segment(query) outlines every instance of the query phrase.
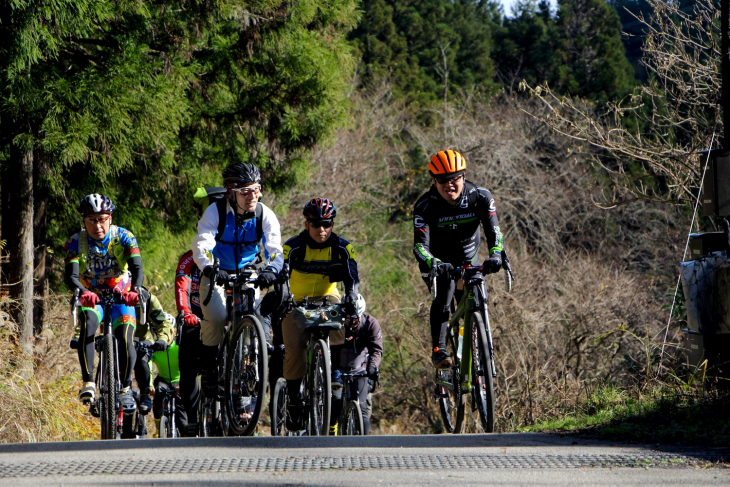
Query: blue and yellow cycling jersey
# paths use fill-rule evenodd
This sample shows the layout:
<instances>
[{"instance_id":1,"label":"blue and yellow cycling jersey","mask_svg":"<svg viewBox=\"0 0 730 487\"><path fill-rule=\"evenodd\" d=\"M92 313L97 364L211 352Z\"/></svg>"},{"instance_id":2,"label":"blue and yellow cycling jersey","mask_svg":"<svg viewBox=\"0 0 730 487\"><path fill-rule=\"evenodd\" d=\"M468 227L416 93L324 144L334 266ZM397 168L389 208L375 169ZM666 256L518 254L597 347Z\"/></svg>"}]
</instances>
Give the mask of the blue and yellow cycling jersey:
<instances>
[{"instance_id":1,"label":"blue and yellow cycling jersey","mask_svg":"<svg viewBox=\"0 0 730 487\"><path fill-rule=\"evenodd\" d=\"M102 241L92 239L84 229L73 235L64 245L66 266L79 264L79 282L87 289L100 293L129 291L131 284L131 277L129 271L128 260L141 257L137 241L133 234L124 228L111 225L109 231Z\"/></svg>"}]
</instances>

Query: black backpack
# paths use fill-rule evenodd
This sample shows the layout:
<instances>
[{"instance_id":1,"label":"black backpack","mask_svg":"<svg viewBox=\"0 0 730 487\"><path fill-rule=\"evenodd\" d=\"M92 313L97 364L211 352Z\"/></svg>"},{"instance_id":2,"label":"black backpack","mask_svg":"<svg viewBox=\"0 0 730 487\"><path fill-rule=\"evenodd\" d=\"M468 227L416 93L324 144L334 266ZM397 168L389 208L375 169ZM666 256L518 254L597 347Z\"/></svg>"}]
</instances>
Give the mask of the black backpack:
<instances>
[{"instance_id":1,"label":"black backpack","mask_svg":"<svg viewBox=\"0 0 730 487\"><path fill-rule=\"evenodd\" d=\"M218 211L219 222L217 234L214 240L235 246L236 242L227 242L222 240L225 229L226 221L226 196L227 192L226 188L220 187L198 187L193 196L195 206L198 210L200 215L207 209L209 205L215 203ZM248 245L257 243L262 239L263 235L262 223L263 207L260 201L256 207L254 215L256 219L256 241L250 241L238 242L238 245Z\"/></svg>"}]
</instances>

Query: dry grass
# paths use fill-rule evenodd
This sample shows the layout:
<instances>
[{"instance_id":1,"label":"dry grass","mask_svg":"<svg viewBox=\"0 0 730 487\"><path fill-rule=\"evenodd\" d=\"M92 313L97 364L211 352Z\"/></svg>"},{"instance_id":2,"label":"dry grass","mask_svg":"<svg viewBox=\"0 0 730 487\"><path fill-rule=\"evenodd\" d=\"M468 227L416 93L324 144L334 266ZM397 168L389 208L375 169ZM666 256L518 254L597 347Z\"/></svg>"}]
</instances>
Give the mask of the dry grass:
<instances>
[{"instance_id":1,"label":"dry grass","mask_svg":"<svg viewBox=\"0 0 730 487\"><path fill-rule=\"evenodd\" d=\"M15 372L18 361L18 351L7 334L0 342L0 368L3 372L0 381L0 443L85 440L98 438L98 420L93 419L77 399L77 391L79 386L78 361L76 354L67 345L72 332L68 309L59 297L53 297L45 332L36 341L34 361L36 365L36 371L32 380L24 380Z\"/></svg>"}]
</instances>

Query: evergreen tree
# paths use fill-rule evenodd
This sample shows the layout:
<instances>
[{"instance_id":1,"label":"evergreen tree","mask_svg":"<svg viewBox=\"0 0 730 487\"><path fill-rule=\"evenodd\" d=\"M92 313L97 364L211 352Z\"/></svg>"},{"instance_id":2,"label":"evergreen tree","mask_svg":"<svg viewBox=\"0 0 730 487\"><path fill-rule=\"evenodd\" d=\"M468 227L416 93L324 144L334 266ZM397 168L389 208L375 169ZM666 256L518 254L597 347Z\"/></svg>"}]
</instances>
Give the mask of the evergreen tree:
<instances>
[{"instance_id":1,"label":"evergreen tree","mask_svg":"<svg viewBox=\"0 0 730 487\"><path fill-rule=\"evenodd\" d=\"M362 70L362 81L364 85L388 77L393 83L396 93L417 104L424 105L463 90L478 89L484 91L492 91L494 71L491 56L494 4L485 1L471 0L424 0L420 1L364 0L362 4L364 21L349 34L361 54Z\"/></svg>"},{"instance_id":2,"label":"evergreen tree","mask_svg":"<svg viewBox=\"0 0 730 487\"><path fill-rule=\"evenodd\" d=\"M544 0L538 5L535 0L518 1L514 8L514 17L505 18L500 28L495 30L493 58L495 62L497 78L508 92L514 92L520 81L525 80L532 86L554 79L557 63L554 49L558 35L555 21L550 15L549 4Z\"/></svg>"},{"instance_id":3,"label":"evergreen tree","mask_svg":"<svg viewBox=\"0 0 730 487\"><path fill-rule=\"evenodd\" d=\"M630 92L634 85L633 69L627 60L621 39L619 18L614 8L603 0L559 0L557 23L560 37L556 52L559 62L558 72L553 85L558 91L602 103L610 99L622 98Z\"/></svg>"}]
</instances>

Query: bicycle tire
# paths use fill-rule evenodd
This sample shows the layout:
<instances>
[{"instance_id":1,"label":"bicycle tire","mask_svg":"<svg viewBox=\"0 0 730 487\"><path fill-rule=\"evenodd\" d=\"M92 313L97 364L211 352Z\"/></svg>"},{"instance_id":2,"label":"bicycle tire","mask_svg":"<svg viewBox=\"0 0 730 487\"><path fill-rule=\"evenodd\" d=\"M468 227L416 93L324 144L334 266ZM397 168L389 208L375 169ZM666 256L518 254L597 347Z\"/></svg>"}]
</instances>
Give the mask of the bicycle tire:
<instances>
[{"instance_id":1,"label":"bicycle tire","mask_svg":"<svg viewBox=\"0 0 730 487\"><path fill-rule=\"evenodd\" d=\"M266 389L268 378L268 353L264 334L262 326L258 319L252 316L244 316L239 322L233 334L228 350L228 359L226 363L225 386L225 406L230 432L237 436L251 436L255 431L265 403Z\"/></svg>"},{"instance_id":2,"label":"bicycle tire","mask_svg":"<svg viewBox=\"0 0 730 487\"><path fill-rule=\"evenodd\" d=\"M343 411L342 420L338 429L340 435L351 436L355 436L364 435L364 429L362 413L360 405L358 401L347 401L346 407Z\"/></svg>"},{"instance_id":3,"label":"bicycle tire","mask_svg":"<svg viewBox=\"0 0 730 487\"><path fill-rule=\"evenodd\" d=\"M123 417L121 439L136 439L138 429L137 424L137 419L136 414L125 414Z\"/></svg>"},{"instance_id":4,"label":"bicycle tire","mask_svg":"<svg viewBox=\"0 0 730 487\"><path fill-rule=\"evenodd\" d=\"M103 410L101 424L101 433L102 439L117 439L117 428L119 405L119 401L117 387L117 377L114 348L114 341L112 335L105 335L103 348L104 352L104 373L106 385L105 390L102 390L103 397L102 402Z\"/></svg>"},{"instance_id":5,"label":"bicycle tire","mask_svg":"<svg viewBox=\"0 0 730 487\"><path fill-rule=\"evenodd\" d=\"M309 415L309 424L307 430L309 435L314 436L327 436L329 432L329 426L331 410L331 368L330 357L327 342L322 339L317 339L313 345L312 358L308 375L309 379L308 395Z\"/></svg>"},{"instance_id":6,"label":"bicycle tire","mask_svg":"<svg viewBox=\"0 0 730 487\"><path fill-rule=\"evenodd\" d=\"M158 433L158 437L161 439L170 438L169 423L169 418L163 415L160 419L159 429Z\"/></svg>"},{"instance_id":7,"label":"bicycle tire","mask_svg":"<svg viewBox=\"0 0 730 487\"><path fill-rule=\"evenodd\" d=\"M286 423L287 407L288 401L286 380L283 378L279 378L276 382L272 395L271 406L271 436L287 436Z\"/></svg>"},{"instance_id":8,"label":"bicycle tire","mask_svg":"<svg viewBox=\"0 0 730 487\"><path fill-rule=\"evenodd\" d=\"M447 340L447 348L449 353L452 358L452 364L450 368L445 371L441 370L437 371L437 376L441 376L445 375L451 386L442 386L445 396L438 397L439 408L441 415L444 428L449 433L459 434L463 432L464 428L465 404L465 396L461 393L460 376L460 361L457 354L457 349L458 337L451 336Z\"/></svg>"},{"instance_id":9,"label":"bicycle tire","mask_svg":"<svg viewBox=\"0 0 730 487\"><path fill-rule=\"evenodd\" d=\"M471 318L472 328L471 336L472 344L472 380L473 392L482 428L489 433L494 432L495 423L494 410L494 389L490 355L486 331L483 320L479 313L473 313Z\"/></svg>"}]
</instances>

